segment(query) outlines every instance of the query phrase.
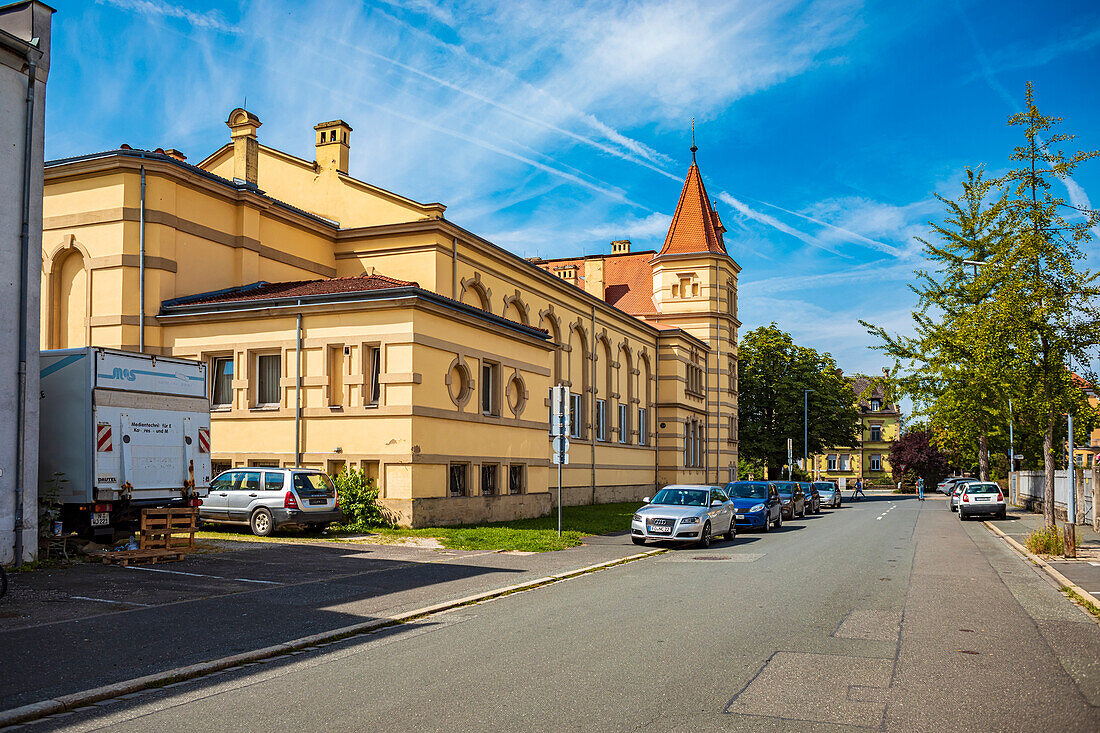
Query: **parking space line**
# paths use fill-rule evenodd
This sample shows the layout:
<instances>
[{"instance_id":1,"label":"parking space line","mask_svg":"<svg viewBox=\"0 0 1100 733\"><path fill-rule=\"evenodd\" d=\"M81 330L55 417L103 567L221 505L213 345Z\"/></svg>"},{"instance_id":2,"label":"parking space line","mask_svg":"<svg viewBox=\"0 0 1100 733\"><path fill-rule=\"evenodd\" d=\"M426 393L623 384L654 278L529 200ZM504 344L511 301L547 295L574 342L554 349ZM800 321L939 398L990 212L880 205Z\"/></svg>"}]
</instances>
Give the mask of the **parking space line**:
<instances>
[{"instance_id":1,"label":"parking space line","mask_svg":"<svg viewBox=\"0 0 1100 733\"><path fill-rule=\"evenodd\" d=\"M71 596L70 598L74 600L82 600L89 601L112 604L150 607L150 604L139 603L135 602L103 599L80 596Z\"/></svg>"},{"instance_id":2,"label":"parking space line","mask_svg":"<svg viewBox=\"0 0 1100 733\"><path fill-rule=\"evenodd\" d=\"M195 577L200 577L251 583L275 585L283 585L282 583L271 581L240 578L231 578L223 576L219 576L180 571L152 568L132 566L127 566L126 569L140 571L172 574Z\"/></svg>"}]
</instances>

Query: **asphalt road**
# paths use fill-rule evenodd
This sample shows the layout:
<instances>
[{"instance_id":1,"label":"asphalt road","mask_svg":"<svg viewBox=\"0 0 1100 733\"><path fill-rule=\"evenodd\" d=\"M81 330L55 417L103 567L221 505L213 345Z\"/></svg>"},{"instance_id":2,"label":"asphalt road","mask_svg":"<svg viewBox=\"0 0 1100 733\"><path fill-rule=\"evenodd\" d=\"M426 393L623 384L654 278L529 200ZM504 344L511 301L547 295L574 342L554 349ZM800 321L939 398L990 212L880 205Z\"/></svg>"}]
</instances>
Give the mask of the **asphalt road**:
<instances>
[{"instance_id":1,"label":"asphalt road","mask_svg":"<svg viewBox=\"0 0 1100 733\"><path fill-rule=\"evenodd\" d=\"M961 523L936 500L877 497L792 523L769 535L749 534L707 550L685 549L312 650L38 721L33 729L96 730L314 731L495 730L930 730L1096 731L1100 724L1100 628L978 522Z\"/></svg>"}]
</instances>

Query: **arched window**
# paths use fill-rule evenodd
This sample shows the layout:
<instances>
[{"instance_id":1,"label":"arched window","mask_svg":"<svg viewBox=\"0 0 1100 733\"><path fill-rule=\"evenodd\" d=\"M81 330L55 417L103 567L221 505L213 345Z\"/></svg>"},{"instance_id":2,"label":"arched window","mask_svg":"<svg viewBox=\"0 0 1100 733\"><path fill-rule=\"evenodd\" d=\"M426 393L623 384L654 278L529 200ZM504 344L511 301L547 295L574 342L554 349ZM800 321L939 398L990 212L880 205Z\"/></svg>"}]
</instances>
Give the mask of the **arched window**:
<instances>
[{"instance_id":1,"label":"arched window","mask_svg":"<svg viewBox=\"0 0 1100 733\"><path fill-rule=\"evenodd\" d=\"M72 348L86 345L86 331L88 288L88 277L82 253L74 249L62 255L54 265L56 329L54 339L56 348Z\"/></svg>"}]
</instances>

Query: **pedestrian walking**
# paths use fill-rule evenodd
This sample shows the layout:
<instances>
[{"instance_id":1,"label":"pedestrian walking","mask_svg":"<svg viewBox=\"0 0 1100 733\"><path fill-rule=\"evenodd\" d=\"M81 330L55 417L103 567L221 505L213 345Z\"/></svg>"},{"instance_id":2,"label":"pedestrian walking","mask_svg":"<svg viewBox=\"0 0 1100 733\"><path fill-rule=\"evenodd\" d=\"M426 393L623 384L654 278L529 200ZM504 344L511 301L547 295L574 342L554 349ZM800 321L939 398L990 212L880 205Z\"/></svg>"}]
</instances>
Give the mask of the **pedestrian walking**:
<instances>
[{"instance_id":1,"label":"pedestrian walking","mask_svg":"<svg viewBox=\"0 0 1100 733\"><path fill-rule=\"evenodd\" d=\"M852 499L857 501L860 496L866 497L866 495L863 491L863 483L861 478L856 481Z\"/></svg>"},{"instance_id":2,"label":"pedestrian walking","mask_svg":"<svg viewBox=\"0 0 1100 733\"><path fill-rule=\"evenodd\" d=\"M924 501L924 481L921 476L917 481L916 486L918 494L918 501Z\"/></svg>"}]
</instances>

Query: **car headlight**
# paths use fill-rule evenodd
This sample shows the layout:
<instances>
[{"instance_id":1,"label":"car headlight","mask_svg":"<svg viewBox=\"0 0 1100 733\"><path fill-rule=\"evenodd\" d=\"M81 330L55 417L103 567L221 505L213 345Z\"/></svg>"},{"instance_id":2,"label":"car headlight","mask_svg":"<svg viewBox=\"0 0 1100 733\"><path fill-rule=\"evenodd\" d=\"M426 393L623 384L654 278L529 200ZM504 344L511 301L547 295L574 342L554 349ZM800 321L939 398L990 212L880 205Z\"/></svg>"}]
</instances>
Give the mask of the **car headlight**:
<instances>
[{"instance_id":1,"label":"car headlight","mask_svg":"<svg viewBox=\"0 0 1100 733\"><path fill-rule=\"evenodd\" d=\"M632 518L632 521L637 522L642 522L642 516L639 514L634 514Z\"/></svg>"},{"instance_id":2,"label":"car headlight","mask_svg":"<svg viewBox=\"0 0 1100 733\"><path fill-rule=\"evenodd\" d=\"M748 511L752 513L762 511L765 509L764 504L756 504Z\"/></svg>"},{"instance_id":3,"label":"car headlight","mask_svg":"<svg viewBox=\"0 0 1100 733\"><path fill-rule=\"evenodd\" d=\"M700 522L698 517L687 517L682 519L681 520L681 524L691 524Z\"/></svg>"}]
</instances>

